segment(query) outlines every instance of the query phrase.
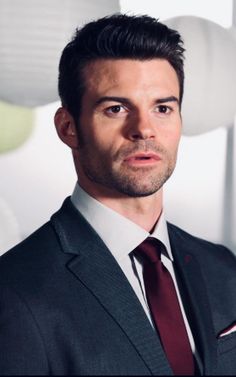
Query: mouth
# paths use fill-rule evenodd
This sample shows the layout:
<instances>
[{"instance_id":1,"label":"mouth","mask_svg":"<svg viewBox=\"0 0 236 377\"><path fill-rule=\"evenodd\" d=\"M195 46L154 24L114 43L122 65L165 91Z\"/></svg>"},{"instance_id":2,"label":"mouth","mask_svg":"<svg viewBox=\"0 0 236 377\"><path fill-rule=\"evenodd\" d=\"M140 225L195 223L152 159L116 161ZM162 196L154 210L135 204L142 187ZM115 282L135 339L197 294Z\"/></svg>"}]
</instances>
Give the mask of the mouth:
<instances>
[{"instance_id":1,"label":"mouth","mask_svg":"<svg viewBox=\"0 0 236 377\"><path fill-rule=\"evenodd\" d=\"M133 165L139 165L139 164L143 165L148 164L152 164L156 163L161 160L160 156L152 152L150 153L146 153L142 152L144 153L138 153L131 155L127 156L124 160L124 162Z\"/></svg>"}]
</instances>

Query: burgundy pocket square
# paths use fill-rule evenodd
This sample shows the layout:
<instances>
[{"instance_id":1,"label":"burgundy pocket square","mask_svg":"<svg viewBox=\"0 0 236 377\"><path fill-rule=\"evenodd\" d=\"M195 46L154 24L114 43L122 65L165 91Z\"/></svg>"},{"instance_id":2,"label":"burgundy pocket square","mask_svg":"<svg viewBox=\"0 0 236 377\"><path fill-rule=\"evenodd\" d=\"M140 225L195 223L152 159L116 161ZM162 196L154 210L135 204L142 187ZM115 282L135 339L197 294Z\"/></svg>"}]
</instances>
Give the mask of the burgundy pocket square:
<instances>
[{"instance_id":1,"label":"burgundy pocket square","mask_svg":"<svg viewBox=\"0 0 236 377\"><path fill-rule=\"evenodd\" d=\"M222 337L223 337L230 334L234 332L236 332L236 323L234 323L219 333L219 338Z\"/></svg>"}]
</instances>

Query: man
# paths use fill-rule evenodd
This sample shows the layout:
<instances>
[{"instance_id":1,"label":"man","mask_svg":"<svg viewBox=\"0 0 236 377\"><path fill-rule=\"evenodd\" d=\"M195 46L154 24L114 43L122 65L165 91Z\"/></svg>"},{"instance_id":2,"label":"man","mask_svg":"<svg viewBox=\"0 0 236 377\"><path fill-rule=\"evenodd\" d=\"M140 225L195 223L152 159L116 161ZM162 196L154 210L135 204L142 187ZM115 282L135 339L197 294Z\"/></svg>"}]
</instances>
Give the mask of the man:
<instances>
[{"instance_id":1,"label":"man","mask_svg":"<svg viewBox=\"0 0 236 377\"><path fill-rule=\"evenodd\" d=\"M78 181L72 196L66 199L61 209L53 215L50 221L0 259L0 373L19 375L155 375L190 374L215 375L236 373L236 294L236 260L232 253L225 248L194 237L165 221L162 205L162 186L174 170L181 129L181 104L183 92L183 46L179 34L148 16L113 15L90 23L77 32L62 54L59 70L59 92L62 103L55 116L55 124L59 136L72 150Z\"/></svg>"}]
</instances>

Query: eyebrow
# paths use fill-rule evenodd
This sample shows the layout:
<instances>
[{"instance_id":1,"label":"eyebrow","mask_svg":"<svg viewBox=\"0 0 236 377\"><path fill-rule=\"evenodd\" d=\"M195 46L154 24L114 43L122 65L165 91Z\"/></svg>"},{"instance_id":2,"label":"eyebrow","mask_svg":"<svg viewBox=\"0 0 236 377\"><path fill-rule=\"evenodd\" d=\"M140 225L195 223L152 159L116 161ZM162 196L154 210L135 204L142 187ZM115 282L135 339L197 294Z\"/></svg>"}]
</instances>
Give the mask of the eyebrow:
<instances>
[{"instance_id":1,"label":"eyebrow","mask_svg":"<svg viewBox=\"0 0 236 377\"><path fill-rule=\"evenodd\" d=\"M95 107L104 102L112 101L116 102L129 104L131 103L129 99L124 97L110 96L102 96L104 97L100 97L95 103Z\"/></svg>"},{"instance_id":2,"label":"eyebrow","mask_svg":"<svg viewBox=\"0 0 236 377\"><path fill-rule=\"evenodd\" d=\"M170 97L161 98L157 100L156 101L157 104L160 104L168 102L177 102L178 105L179 103L179 99L177 97L173 96L168 96Z\"/></svg>"},{"instance_id":3,"label":"eyebrow","mask_svg":"<svg viewBox=\"0 0 236 377\"><path fill-rule=\"evenodd\" d=\"M100 97L95 103L95 107L96 107L102 103L105 102L112 101L121 103L126 104L130 104L131 106L131 101L127 98L126 97L108 96L102 96L104 97ZM169 97L160 98L155 101L156 104L162 104L168 102L175 102L179 105L179 101L177 97L173 96L169 96Z\"/></svg>"}]
</instances>

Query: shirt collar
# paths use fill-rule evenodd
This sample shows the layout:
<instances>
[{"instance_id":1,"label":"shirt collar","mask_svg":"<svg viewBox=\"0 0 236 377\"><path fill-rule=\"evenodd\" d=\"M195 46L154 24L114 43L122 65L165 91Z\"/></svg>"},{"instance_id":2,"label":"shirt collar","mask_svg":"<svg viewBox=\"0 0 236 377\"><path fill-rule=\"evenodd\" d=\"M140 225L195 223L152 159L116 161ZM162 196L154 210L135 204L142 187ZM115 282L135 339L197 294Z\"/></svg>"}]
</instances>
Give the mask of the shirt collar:
<instances>
[{"instance_id":1,"label":"shirt collar","mask_svg":"<svg viewBox=\"0 0 236 377\"><path fill-rule=\"evenodd\" d=\"M92 197L81 188L77 182L71 198L72 203L76 207L95 230L106 245L118 261L124 258L142 242L149 236L156 238L162 242L165 246L167 251L168 256L172 261L173 258L170 246L166 220L165 219L163 211L152 233L151 234L130 220L111 209ZM106 219L105 221L101 221L101 219Z\"/></svg>"}]
</instances>

